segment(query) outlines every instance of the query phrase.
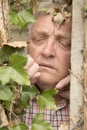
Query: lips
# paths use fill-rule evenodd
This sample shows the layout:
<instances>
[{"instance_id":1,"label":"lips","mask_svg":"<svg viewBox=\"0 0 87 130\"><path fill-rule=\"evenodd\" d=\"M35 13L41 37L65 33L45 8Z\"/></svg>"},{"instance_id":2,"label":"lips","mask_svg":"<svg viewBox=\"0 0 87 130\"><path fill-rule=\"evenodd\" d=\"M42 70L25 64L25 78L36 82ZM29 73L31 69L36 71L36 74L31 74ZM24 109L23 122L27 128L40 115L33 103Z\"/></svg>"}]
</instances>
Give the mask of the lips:
<instances>
[{"instance_id":1,"label":"lips","mask_svg":"<svg viewBox=\"0 0 87 130\"><path fill-rule=\"evenodd\" d=\"M42 67L46 68L55 69L53 65L48 64L44 63L40 63L39 66Z\"/></svg>"}]
</instances>

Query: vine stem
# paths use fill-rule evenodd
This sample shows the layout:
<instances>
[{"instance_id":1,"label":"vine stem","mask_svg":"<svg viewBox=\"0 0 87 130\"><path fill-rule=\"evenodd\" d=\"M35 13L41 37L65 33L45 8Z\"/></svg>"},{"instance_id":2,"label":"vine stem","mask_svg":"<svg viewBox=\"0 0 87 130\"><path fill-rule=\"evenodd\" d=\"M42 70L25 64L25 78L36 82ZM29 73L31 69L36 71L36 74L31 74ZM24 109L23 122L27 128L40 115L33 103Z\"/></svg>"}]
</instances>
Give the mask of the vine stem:
<instances>
[{"instance_id":1,"label":"vine stem","mask_svg":"<svg viewBox=\"0 0 87 130\"><path fill-rule=\"evenodd\" d=\"M2 123L0 127L7 126L8 124L8 122L6 114L4 109L1 103L0 105L0 117L1 123Z\"/></svg>"},{"instance_id":2,"label":"vine stem","mask_svg":"<svg viewBox=\"0 0 87 130\"><path fill-rule=\"evenodd\" d=\"M11 119L12 114L13 102L11 102L10 109L9 118L10 116L10 124L9 124L11 128L12 126L12 117Z\"/></svg>"}]
</instances>

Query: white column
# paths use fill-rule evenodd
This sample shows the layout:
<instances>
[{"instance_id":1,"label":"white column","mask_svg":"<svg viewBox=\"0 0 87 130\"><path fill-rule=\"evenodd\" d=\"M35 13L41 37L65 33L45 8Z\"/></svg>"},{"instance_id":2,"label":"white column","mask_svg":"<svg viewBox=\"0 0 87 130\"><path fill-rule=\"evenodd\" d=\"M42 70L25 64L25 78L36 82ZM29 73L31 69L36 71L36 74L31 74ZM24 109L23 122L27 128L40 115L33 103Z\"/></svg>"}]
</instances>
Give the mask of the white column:
<instances>
[{"instance_id":1,"label":"white column","mask_svg":"<svg viewBox=\"0 0 87 130\"><path fill-rule=\"evenodd\" d=\"M72 128L76 127L77 124L79 120L83 120L82 112L83 108L83 75L84 77L83 70L83 52L82 54L84 47L84 25L83 10L82 11L84 4L84 0L73 0L72 19L72 39L71 56L71 80L70 97L70 111L71 125L70 123L71 127L70 130L72 130ZM82 130L84 129L79 129Z\"/></svg>"}]
</instances>

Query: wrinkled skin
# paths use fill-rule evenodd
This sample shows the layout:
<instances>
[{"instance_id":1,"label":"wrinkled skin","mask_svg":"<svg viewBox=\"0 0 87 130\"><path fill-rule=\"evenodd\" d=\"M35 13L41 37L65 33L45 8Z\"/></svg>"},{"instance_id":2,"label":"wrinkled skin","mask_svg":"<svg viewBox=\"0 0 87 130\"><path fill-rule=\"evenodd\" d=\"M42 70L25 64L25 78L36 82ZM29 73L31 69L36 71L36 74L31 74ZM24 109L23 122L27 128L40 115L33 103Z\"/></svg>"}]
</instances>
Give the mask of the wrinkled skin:
<instances>
[{"instance_id":1,"label":"wrinkled skin","mask_svg":"<svg viewBox=\"0 0 87 130\"><path fill-rule=\"evenodd\" d=\"M68 69L70 68L70 57L71 39L71 20L69 19L67 20L58 28L52 20L52 16L50 15L46 15L42 17L39 17L37 21L32 28L28 48L28 53L31 60L27 63L26 67L30 76L31 82L34 82L39 88L42 91L48 88L64 89L69 83L70 82L70 78Z\"/></svg>"}]
</instances>

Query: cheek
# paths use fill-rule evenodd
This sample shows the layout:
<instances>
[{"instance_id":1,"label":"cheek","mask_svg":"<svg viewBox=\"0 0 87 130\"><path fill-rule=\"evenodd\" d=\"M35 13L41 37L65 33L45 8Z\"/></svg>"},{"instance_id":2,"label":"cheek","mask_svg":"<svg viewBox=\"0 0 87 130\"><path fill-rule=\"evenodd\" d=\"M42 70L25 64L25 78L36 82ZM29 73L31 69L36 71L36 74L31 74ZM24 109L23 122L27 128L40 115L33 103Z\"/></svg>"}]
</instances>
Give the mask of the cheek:
<instances>
[{"instance_id":1,"label":"cheek","mask_svg":"<svg viewBox=\"0 0 87 130\"><path fill-rule=\"evenodd\" d=\"M36 60L39 54L39 49L37 47L30 43L28 47L28 55L29 53L36 62Z\"/></svg>"},{"instance_id":2,"label":"cheek","mask_svg":"<svg viewBox=\"0 0 87 130\"><path fill-rule=\"evenodd\" d=\"M64 60L63 65L63 69L64 67L67 72L69 68L70 70L70 58L66 58L68 59Z\"/></svg>"},{"instance_id":3,"label":"cheek","mask_svg":"<svg viewBox=\"0 0 87 130\"><path fill-rule=\"evenodd\" d=\"M70 63L71 65L70 61L70 57L71 57L69 54L65 56L64 60L64 64L65 68L70 68Z\"/></svg>"},{"instance_id":4,"label":"cheek","mask_svg":"<svg viewBox=\"0 0 87 130\"><path fill-rule=\"evenodd\" d=\"M59 59L60 67L60 68L64 69L62 70L69 68L70 68L70 63L71 65L70 60L70 56L71 58L70 52L71 51L67 52L62 53L64 52L60 53Z\"/></svg>"}]
</instances>

